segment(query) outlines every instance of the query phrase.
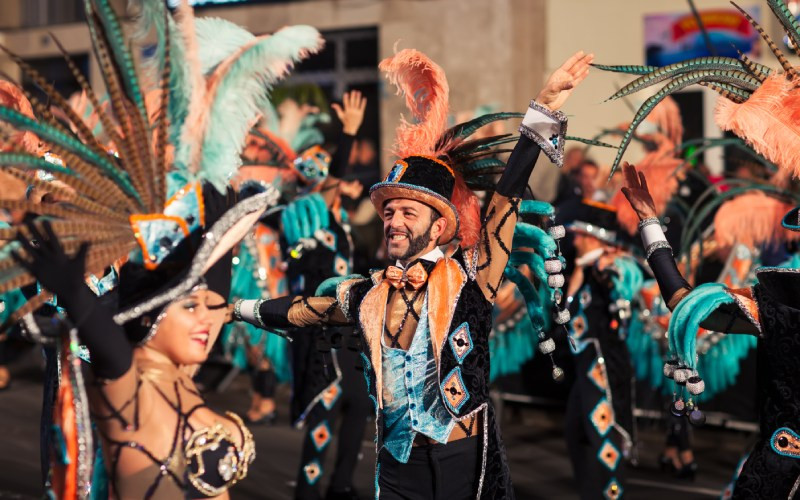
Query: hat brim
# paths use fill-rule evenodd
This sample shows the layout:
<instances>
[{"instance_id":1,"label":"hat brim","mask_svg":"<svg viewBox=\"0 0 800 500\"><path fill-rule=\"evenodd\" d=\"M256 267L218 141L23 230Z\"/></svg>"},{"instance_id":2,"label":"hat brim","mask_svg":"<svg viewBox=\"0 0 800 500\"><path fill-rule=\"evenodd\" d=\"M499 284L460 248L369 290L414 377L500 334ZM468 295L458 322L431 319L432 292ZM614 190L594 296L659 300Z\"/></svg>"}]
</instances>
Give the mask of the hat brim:
<instances>
[{"instance_id":1,"label":"hat brim","mask_svg":"<svg viewBox=\"0 0 800 500\"><path fill-rule=\"evenodd\" d=\"M800 206L794 208L785 214L781 221L782 227L788 230L796 232L800 232Z\"/></svg>"},{"instance_id":2,"label":"hat brim","mask_svg":"<svg viewBox=\"0 0 800 500\"><path fill-rule=\"evenodd\" d=\"M266 210L277 201L279 194L275 187L269 186L264 192L244 199L225 212L215 224L203 234L203 239L186 272L181 274L180 278L170 283L148 297L119 311L114 317L115 322L121 325L138 317L148 313L188 293L200 282L207 271L245 237Z\"/></svg>"},{"instance_id":3,"label":"hat brim","mask_svg":"<svg viewBox=\"0 0 800 500\"><path fill-rule=\"evenodd\" d=\"M370 198L379 216L383 219L383 207L386 202L393 199L411 199L429 205L438 211L440 215L448 221L445 230L439 240L439 244L445 244L451 241L457 234L459 225L459 220L456 208L449 200L431 190L421 187L406 184L382 182L372 186L370 190Z\"/></svg>"}]
</instances>

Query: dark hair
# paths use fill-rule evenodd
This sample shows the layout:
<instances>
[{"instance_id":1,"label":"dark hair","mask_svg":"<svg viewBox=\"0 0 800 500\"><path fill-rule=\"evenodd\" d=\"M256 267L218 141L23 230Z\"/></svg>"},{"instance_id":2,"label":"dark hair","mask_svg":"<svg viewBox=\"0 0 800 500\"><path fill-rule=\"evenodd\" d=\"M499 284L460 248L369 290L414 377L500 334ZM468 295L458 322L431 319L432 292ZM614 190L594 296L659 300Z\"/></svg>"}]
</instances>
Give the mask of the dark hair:
<instances>
[{"instance_id":1,"label":"dark hair","mask_svg":"<svg viewBox=\"0 0 800 500\"><path fill-rule=\"evenodd\" d=\"M430 206L431 210L431 224L435 222L440 218L442 217L442 216L438 210Z\"/></svg>"}]
</instances>

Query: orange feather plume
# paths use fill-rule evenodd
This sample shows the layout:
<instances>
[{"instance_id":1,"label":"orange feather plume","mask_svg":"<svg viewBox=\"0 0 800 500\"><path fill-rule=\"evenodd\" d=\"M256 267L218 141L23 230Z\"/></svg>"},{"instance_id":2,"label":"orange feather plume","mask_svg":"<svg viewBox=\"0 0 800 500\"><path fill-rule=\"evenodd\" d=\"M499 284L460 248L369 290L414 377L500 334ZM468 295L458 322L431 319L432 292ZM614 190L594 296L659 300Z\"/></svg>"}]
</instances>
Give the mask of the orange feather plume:
<instances>
[{"instance_id":1,"label":"orange feather plume","mask_svg":"<svg viewBox=\"0 0 800 500\"><path fill-rule=\"evenodd\" d=\"M781 227L781 219L793 206L760 192L751 192L736 197L722 204L714 218L715 240L720 246L728 248L735 243L740 243L750 248L755 248L766 243L778 243L788 241L796 241L800 239L800 233L791 232Z\"/></svg>"},{"instance_id":2,"label":"orange feather plume","mask_svg":"<svg viewBox=\"0 0 800 500\"><path fill-rule=\"evenodd\" d=\"M397 130L393 153L402 158L413 155L439 156L440 152L435 150L437 142L447 126L449 95L449 88L443 69L421 52L413 49L405 49L380 62L379 69L385 73L388 80L398 88L398 94L404 95L406 104L417 123L410 123L403 118Z\"/></svg>"},{"instance_id":3,"label":"orange feather plume","mask_svg":"<svg viewBox=\"0 0 800 500\"><path fill-rule=\"evenodd\" d=\"M726 99L719 99L716 111L716 123L724 130L732 131L747 142L759 153L780 167L790 170L794 178L800 176L800 93L795 90L796 81L787 79L785 74L775 74L767 78L759 88L755 90L748 100L739 104Z\"/></svg>"}]
</instances>

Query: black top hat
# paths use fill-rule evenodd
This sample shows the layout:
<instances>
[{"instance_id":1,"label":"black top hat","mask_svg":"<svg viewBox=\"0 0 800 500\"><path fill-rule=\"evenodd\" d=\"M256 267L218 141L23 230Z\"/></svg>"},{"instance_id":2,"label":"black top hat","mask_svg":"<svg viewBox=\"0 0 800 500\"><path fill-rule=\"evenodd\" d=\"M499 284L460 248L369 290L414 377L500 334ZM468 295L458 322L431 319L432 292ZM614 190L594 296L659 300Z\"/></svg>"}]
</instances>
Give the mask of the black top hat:
<instances>
[{"instance_id":1,"label":"black top hat","mask_svg":"<svg viewBox=\"0 0 800 500\"><path fill-rule=\"evenodd\" d=\"M426 156L411 156L396 162L384 181L373 185L370 191L370 199L381 217L385 202L392 199L402 198L415 200L430 206L438 211L447 221L447 226L439 242L443 244L448 242L454 238L458 231L459 221L457 210L451 201L456 181L454 172L450 166L438 159Z\"/></svg>"}]
</instances>

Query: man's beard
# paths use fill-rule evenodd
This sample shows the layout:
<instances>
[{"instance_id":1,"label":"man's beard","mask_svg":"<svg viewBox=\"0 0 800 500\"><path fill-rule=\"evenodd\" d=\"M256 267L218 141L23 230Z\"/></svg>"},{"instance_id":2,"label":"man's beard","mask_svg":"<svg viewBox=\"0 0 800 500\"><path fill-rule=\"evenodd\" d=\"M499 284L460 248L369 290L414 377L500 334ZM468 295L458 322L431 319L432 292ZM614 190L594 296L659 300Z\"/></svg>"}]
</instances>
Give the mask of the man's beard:
<instances>
[{"instance_id":1,"label":"man's beard","mask_svg":"<svg viewBox=\"0 0 800 500\"><path fill-rule=\"evenodd\" d=\"M406 233L409 242L407 250L402 254L400 256L389 254L389 258L406 262L412 257L419 253L427 247L431 240L431 232L433 223L432 221L427 229L423 234L416 236L412 235L410 232ZM387 247L389 238L387 234Z\"/></svg>"}]
</instances>

